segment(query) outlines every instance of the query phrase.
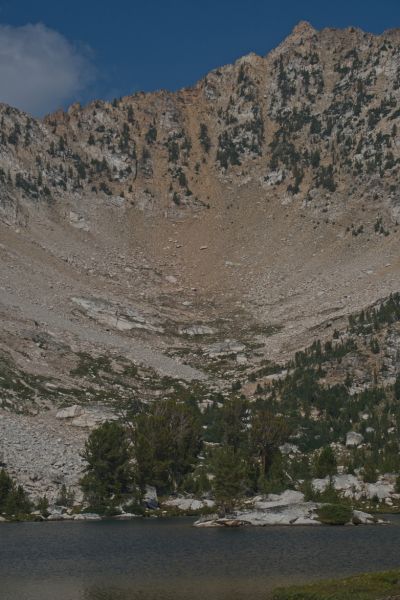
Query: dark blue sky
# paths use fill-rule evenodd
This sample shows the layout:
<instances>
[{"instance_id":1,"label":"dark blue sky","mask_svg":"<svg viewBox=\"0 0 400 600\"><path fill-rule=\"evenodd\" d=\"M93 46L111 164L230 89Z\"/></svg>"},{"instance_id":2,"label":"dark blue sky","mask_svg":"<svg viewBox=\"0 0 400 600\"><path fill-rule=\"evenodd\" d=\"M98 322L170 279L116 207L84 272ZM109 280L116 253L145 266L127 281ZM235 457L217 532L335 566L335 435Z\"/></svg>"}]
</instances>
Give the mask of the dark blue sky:
<instances>
[{"instance_id":1,"label":"dark blue sky","mask_svg":"<svg viewBox=\"0 0 400 600\"><path fill-rule=\"evenodd\" d=\"M282 40L299 20L309 20L315 28L357 26L372 32L381 32L386 29L400 26L400 0L337 0L330 2L323 0L200 0L148 0L144 2L133 0L70 0L66 2L55 0L0 0L0 23L14 27L39 22L58 32L75 44L90 47L95 73L89 86L75 94L85 100L95 96L109 98L142 90L146 91L161 88L175 89L193 83L214 67L231 62L251 50L263 55Z\"/></svg>"}]
</instances>

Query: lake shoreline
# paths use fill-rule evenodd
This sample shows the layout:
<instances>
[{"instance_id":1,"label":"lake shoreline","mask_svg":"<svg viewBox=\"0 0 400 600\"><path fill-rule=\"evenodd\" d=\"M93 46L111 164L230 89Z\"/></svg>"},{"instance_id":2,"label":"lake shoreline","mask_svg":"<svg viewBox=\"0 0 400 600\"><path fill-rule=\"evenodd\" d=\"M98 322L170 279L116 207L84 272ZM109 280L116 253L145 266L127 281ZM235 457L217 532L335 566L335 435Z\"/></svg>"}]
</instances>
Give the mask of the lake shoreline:
<instances>
[{"instance_id":1,"label":"lake shoreline","mask_svg":"<svg viewBox=\"0 0 400 600\"><path fill-rule=\"evenodd\" d=\"M155 518L180 517L184 516L197 517L194 526L200 528L214 527L273 526L277 525L294 526L312 526L324 524L331 525L368 525L385 524L384 520L378 516L353 507L348 502L334 503L308 501L303 493L295 490L286 490L279 494L269 494L265 496L257 496L244 501L238 509L221 514L213 501L184 497L170 498L160 502L157 500L135 512L126 512L120 507L118 513L101 514L79 506L72 508L61 506L48 507L45 512L37 510L27 515L23 514L0 517L0 522L15 521L96 521L107 519L122 520L130 520L142 517Z\"/></svg>"}]
</instances>

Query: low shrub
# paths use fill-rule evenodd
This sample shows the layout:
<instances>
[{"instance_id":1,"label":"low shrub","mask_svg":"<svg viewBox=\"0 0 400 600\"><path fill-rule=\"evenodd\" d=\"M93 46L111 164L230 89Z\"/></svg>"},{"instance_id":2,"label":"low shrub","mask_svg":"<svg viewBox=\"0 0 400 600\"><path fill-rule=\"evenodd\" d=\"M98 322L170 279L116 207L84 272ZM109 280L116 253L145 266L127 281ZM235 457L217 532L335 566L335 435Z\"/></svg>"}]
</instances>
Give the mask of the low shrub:
<instances>
[{"instance_id":1,"label":"low shrub","mask_svg":"<svg viewBox=\"0 0 400 600\"><path fill-rule=\"evenodd\" d=\"M321 523L329 525L344 525L350 522L352 515L352 509L348 506L343 505L339 504L326 504L321 506L318 510L318 516Z\"/></svg>"}]
</instances>

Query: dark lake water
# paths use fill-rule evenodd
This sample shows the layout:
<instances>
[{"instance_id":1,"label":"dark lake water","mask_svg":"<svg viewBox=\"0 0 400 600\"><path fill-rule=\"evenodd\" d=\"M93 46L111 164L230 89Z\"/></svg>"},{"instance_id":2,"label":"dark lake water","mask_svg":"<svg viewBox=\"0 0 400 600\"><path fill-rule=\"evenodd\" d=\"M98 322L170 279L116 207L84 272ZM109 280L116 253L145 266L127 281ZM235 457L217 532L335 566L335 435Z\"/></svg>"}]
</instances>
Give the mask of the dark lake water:
<instances>
[{"instance_id":1,"label":"dark lake water","mask_svg":"<svg viewBox=\"0 0 400 600\"><path fill-rule=\"evenodd\" d=\"M246 600L266 600L269 591L276 586L335 576L343 576L359 572L400 567L400 517L394 517L391 525L378 527L284 527L229 529L195 529L190 519L146 520L140 519L129 522L54 523L1 524L0 529L0 600Z\"/></svg>"}]
</instances>

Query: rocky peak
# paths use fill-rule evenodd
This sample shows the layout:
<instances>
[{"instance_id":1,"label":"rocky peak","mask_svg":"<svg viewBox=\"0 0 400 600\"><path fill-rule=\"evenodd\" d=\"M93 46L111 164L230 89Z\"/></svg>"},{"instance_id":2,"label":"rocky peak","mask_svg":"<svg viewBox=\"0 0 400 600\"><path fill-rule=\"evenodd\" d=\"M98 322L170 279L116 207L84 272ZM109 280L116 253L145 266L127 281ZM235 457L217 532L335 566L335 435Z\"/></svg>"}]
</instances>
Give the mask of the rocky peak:
<instances>
[{"instance_id":1,"label":"rocky peak","mask_svg":"<svg viewBox=\"0 0 400 600\"><path fill-rule=\"evenodd\" d=\"M292 31L282 42L271 54L273 55L277 52L290 52L292 48L294 48L302 45L306 42L310 42L316 38L318 32L309 22L305 21L300 21L293 29Z\"/></svg>"},{"instance_id":2,"label":"rocky peak","mask_svg":"<svg viewBox=\"0 0 400 600\"><path fill-rule=\"evenodd\" d=\"M302 20L294 27L290 36L290 38L295 39L293 38L309 37L314 36L317 32L317 31L308 21Z\"/></svg>"}]
</instances>

